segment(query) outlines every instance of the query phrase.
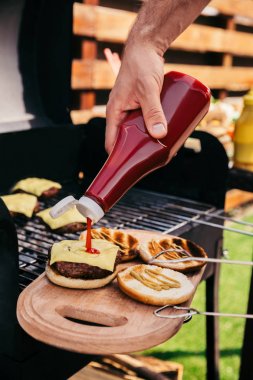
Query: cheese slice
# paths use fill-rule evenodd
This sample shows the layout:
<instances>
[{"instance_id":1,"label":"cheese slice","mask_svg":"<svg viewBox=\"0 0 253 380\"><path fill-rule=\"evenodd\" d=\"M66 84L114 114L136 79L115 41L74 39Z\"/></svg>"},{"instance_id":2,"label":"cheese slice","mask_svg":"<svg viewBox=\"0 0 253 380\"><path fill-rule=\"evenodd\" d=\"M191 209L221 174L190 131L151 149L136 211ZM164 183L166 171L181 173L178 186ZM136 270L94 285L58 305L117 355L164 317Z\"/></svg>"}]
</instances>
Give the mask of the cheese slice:
<instances>
[{"instance_id":1,"label":"cheese slice","mask_svg":"<svg viewBox=\"0 0 253 380\"><path fill-rule=\"evenodd\" d=\"M15 191L19 190L36 195L37 196L41 196L41 195L44 191L48 190L53 187L59 189L62 187L59 183L49 180L46 179L33 177L34 178L29 178L18 181L11 191Z\"/></svg>"},{"instance_id":2,"label":"cheese slice","mask_svg":"<svg viewBox=\"0 0 253 380\"><path fill-rule=\"evenodd\" d=\"M6 195L1 197L9 211L22 214L28 217L32 217L35 208L37 203L37 197L33 195L21 193L17 193L19 194Z\"/></svg>"},{"instance_id":3,"label":"cheese slice","mask_svg":"<svg viewBox=\"0 0 253 380\"><path fill-rule=\"evenodd\" d=\"M107 241L99 239L92 239L92 248L97 248L100 252L99 254L95 254L87 253L85 245L83 241L71 240L64 240L60 242L53 244L51 251L50 265L60 261L70 262L77 263L83 263L113 272L115 262L118 250L117 246Z\"/></svg>"},{"instance_id":4,"label":"cheese slice","mask_svg":"<svg viewBox=\"0 0 253 380\"><path fill-rule=\"evenodd\" d=\"M52 230L60 228L72 223L76 223L78 222L82 223L86 223L86 219L83 215L79 213L76 207L72 207L72 208L62 215L56 218L55 219L50 216L49 211L50 213L51 208L46 209L36 214L39 217L49 226Z\"/></svg>"}]
</instances>

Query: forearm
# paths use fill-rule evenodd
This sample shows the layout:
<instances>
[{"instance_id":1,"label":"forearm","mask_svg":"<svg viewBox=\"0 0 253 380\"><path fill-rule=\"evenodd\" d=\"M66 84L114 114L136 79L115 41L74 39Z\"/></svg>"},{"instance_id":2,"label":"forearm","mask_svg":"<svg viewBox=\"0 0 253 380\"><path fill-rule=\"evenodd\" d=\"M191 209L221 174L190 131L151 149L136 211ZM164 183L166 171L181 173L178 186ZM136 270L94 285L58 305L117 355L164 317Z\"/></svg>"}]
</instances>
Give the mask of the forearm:
<instances>
[{"instance_id":1,"label":"forearm","mask_svg":"<svg viewBox=\"0 0 253 380\"><path fill-rule=\"evenodd\" d=\"M146 0L144 3L139 13L136 21L129 35L126 47L136 45L134 44L151 45L161 57L169 47L172 42L190 25L201 12L204 7L208 4L210 0Z\"/></svg>"},{"instance_id":2,"label":"forearm","mask_svg":"<svg viewBox=\"0 0 253 380\"><path fill-rule=\"evenodd\" d=\"M164 114L160 100L160 95L163 83L164 75L164 64L163 55L170 45L194 20L201 12L201 11L209 2L209 0L146 0L143 5L139 13L136 21L129 35L126 45L121 67L115 85L111 92L107 108L106 146L107 152L111 151L117 135L118 127L123 121L130 110L141 108L147 130L153 138L160 139L167 135L167 121Z\"/></svg>"}]
</instances>

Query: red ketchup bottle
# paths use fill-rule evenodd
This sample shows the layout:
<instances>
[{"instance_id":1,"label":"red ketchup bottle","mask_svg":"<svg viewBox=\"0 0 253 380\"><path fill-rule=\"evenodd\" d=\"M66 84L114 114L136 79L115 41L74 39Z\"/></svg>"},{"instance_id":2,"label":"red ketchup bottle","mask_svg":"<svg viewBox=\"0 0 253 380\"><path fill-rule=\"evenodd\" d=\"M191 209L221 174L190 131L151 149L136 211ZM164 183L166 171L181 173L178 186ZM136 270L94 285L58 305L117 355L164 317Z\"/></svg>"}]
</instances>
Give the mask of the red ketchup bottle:
<instances>
[{"instance_id":1,"label":"red ketchup bottle","mask_svg":"<svg viewBox=\"0 0 253 380\"><path fill-rule=\"evenodd\" d=\"M185 74L177 72L170 72L165 75L161 96L161 101L164 113L167 121L168 129L167 136L159 140L152 138L146 129L141 110L132 111L119 128L118 136L112 151L104 165L85 193L80 199L77 205L78 210L86 216L91 218L95 224L133 185L146 175L154 170L167 164L175 155L184 142L208 111L210 102L210 90L200 82L194 78Z\"/></svg>"}]
</instances>

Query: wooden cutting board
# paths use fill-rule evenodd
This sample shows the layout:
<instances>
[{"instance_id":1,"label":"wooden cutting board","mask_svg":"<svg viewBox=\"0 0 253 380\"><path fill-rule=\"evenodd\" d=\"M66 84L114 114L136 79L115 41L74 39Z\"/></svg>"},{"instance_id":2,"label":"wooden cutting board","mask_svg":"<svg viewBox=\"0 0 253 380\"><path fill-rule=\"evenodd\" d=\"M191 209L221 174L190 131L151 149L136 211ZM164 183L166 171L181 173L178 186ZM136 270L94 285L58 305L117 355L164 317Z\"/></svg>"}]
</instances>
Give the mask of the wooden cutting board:
<instances>
[{"instance_id":1,"label":"wooden cutting board","mask_svg":"<svg viewBox=\"0 0 253 380\"><path fill-rule=\"evenodd\" d=\"M91 290L79 290L62 288L49 282L45 274L43 274L29 285L20 295L17 306L17 316L20 324L26 332L36 339L56 347L85 354L100 354L127 353L146 349L159 344L171 338L180 328L183 322L183 318L171 319L158 318L152 312L159 307L146 305L133 300L123 293L117 286L117 280L103 288ZM140 240L158 239L165 235L155 232L129 230L128 232L134 235ZM196 288L202 276L203 269L188 276ZM126 266L136 264L136 262L120 264ZM165 313L179 313L171 310ZM190 301L183 304L189 305Z\"/></svg>"}]
</instances>

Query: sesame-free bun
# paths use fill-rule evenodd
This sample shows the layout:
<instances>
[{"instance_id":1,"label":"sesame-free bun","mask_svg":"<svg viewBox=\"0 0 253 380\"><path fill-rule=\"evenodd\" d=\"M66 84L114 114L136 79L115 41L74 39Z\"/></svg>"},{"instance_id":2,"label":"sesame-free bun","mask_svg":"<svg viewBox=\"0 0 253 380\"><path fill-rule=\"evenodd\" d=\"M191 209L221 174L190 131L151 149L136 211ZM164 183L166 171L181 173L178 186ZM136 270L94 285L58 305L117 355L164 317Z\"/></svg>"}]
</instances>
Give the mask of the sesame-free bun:
<instances>
[{"instance_id":1,"label":"sesame-free bun","mask_svg":"<svg viewBox=\"0 0 253 380\"><path fill-rule=\"evenodd\" d=\"M158 267L154 265L139 264L141 265L137 265L129 267L123 271L119 272L117 276L118 284L121 290L130 297L140 302L147 304L161 306L169 304L172 305L176 305L188 300L192 295L194 291L194 288L192 284L184 274L165 268ZM181 286L177 288L172 288L164 290L156 290L149 287L145 285L130 274L132 270L136 271L137 273L142 272L146 269L154 271L157 270L162 274L171 278L172 279L177 281Z\"/></svg>"},{"instance_id":2,"label":"sesame-free bun","mask_svg":"<svg viewBox=\"0 0 253 380\"><path fill-rule=\"evenodd\" d=\"M110 275L107 276L103 278L95 279L88 279L74 278L66 277L62 275L56 270L53 268L47 263L46 268L46 274L49 280L53 283L60 286L68 288L79 289L93 289L102 287L110 283L117 275L118 271L116 270Z\"/></svg>"},{"instance_id":3,"label":"sesame-free bun","mask_svg":"<svg viewBox=\"0 0 253 380\"><path fill-rule=\"evenodd\" d=\"M103 239L111 242L118 246L120 251L122 255L120 260L126 262L132 260L139 254L138 250L138 246L139 242L137 238L132 235L127 233L123 230L118 230L101 227L102 228L92 229L91 232L92 238L97 239ZM86 231L80 235L80 240L86 240Z\"/></svg>"},{"instance_id":4,"label":"sesame-free bun","mask_svg":"<svg viewBox=\"0 0 253 380\"><path fill-rule=\"evenodd\" d=\"M200 269L201 267L205 265L205 261L194 261L194 257L207 257L207 255L203 248L202 248L193 242L192 241L176 237L163 237L165 238L140 243L139 247L138 247L140 255L144 262L152 264L150 261L156 254L164 250L174 247L180 247L184 249L192 256L192 260L184 262L176 263L171 263L170 260L175 259L182 258L182 254L174 252L176 253L171 252L166 254L161 255L155 259L163 262L159 263L154 262L153 264L161 267L168 268L178 271L183 272L188 272Z\"/></svg>"}]
</instances>

